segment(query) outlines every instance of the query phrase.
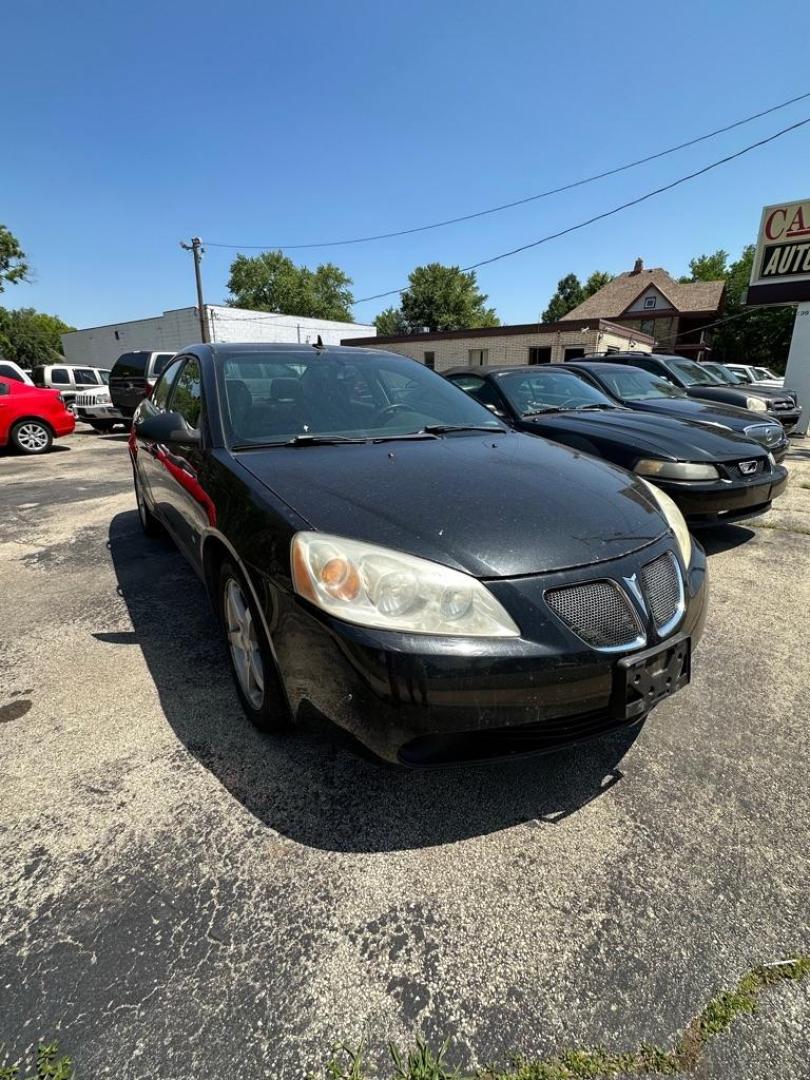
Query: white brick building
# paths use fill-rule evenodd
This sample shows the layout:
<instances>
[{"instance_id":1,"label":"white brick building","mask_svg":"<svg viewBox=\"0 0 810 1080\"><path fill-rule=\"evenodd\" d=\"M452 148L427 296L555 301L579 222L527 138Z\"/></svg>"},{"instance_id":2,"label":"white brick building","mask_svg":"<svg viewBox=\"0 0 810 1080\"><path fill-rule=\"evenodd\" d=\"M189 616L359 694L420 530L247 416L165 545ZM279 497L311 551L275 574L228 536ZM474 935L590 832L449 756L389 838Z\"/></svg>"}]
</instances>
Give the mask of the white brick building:
<instances>
[{"instance_id":1,"label":"white brick building","mask_svg":"<svg viewBox=\"0 0 810 1080\"><path fill-rule=\"evenodd\" d=\"M198 310L195 306L167 311L158 316L79 330L61 335L64 354L68 364L110 368L121 353L134 350L175 351L201 340ZM205 311L210 341L215 342L314 342L319 334L325 344L335 344L358 337L372 340L376 333L372 325L350 323L267 313L216 305L205 305Z\"/></svg>"},{"instance_id":2,"label":"white brick building","mask_svg":"<svg viewBox=\"0 0 810 1080\"><path fill-rule=\"evenodd\" d=\"M341 343L385 349L411 357L441 372L457 366L476 365L517 366L571 360L587 354L632 349L651 353L654 341L652 336L601 319L527 324L408 335L368 337L344 337Z\"/></svg>"}]
</instances>

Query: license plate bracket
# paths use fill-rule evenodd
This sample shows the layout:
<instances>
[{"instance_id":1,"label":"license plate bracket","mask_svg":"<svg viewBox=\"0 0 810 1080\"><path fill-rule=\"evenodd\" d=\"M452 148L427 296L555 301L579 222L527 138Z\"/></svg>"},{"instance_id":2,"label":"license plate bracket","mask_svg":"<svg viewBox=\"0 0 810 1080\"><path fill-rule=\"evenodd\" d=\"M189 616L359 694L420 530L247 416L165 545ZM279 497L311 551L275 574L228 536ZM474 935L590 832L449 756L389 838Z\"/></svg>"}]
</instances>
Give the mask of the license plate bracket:
<instances>
[{"instance_id":1,"label":"license plate bracket","mask_svg":"<svg viewBox=\"0 0 810 1080\"><path fill-rule=\"evenodd\" d=\"M611 707L611 711L616 718L628 721L638 718L654 706L689 683L691 678L691 639L687 636L682 636L663 645L659 645L619 660L615 671Z\"/></svg>"}]
</instances>

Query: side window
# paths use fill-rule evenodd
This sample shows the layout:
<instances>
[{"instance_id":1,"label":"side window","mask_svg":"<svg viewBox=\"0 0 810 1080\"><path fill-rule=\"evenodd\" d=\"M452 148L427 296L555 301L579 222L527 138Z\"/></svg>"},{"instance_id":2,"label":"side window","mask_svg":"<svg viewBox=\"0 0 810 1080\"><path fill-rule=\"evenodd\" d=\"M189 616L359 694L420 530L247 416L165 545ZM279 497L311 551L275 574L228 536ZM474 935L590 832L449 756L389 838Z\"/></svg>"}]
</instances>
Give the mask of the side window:
<instances>
[{"instance_id":1,"label":"side window","mask_svg":"<svg viewBox=\"0 0 810 1080\"><path fill-rule=\"evenodd\" d=\"M98 385L96 373L94 369L80 368L74 368L73 373L76 384L89 385Z\"/></svg>"},{"instance_id":2,"label":"side window","mask_svg":"<svg viewBox=\"0 0 810 1080\"><path fill-rule=\"evenodd\" d=\"M162 373L166 368L168 364L172 359L175 354L169 353L162 354L158 354L153 357L151 375L150 377L156 377Z\"/></svg>"},{"instance_id":3,"label":"side window","mask_svg":"<svg viewBox=\"0 0 810 1080\"><path fill-rule=\"evenodd\" d=\"M24 381L21 375L16 370L5 364L0 363L0 376L10 379L22 382Z\"/></svg>"},{"instance_id":4,"label":"side window","mask_svg":"<svg viewBox=\"0 0 810 1080\"><path fill-rule=\"evenodd\" d=\"M202 397L200 372L198 360L191 358L186 361L174 384L170 400L172 410L180 413L192 429L199 429L202 410Z\"/></svg>"},{"instance_id":5,"label":"side window","mask_svg":"<svg viewBox=\"0 0 810 1080\"><path fill-rule=\"evenodd\" d=\"M65 368L54 367L51 371L51 383L54 384L71 385L71 380L69 371Z\"/></svg>"},{"instance_id":6,"label":"side window","mask_svg":"<svg viewBox=\"0 0 810 1080\"><path fill-rule=\"evenodd\" d=\"M162 411L166 409L169 395L175 379L183 363L182 357L169 366L160 377L151 396L151 401L156 408Z\"/></svg>"},{"instance_id":7,"label":"side window","mask_svg":"<svg viewBox=\"0 0 810 1080\"><path fill-rule=\"evenodd\" d=\"M494 388L485 380L472 376L460 376L451 380L474 399L485 406L490 405L500 409L502 405Z\"/></svg>"}]
</instances>

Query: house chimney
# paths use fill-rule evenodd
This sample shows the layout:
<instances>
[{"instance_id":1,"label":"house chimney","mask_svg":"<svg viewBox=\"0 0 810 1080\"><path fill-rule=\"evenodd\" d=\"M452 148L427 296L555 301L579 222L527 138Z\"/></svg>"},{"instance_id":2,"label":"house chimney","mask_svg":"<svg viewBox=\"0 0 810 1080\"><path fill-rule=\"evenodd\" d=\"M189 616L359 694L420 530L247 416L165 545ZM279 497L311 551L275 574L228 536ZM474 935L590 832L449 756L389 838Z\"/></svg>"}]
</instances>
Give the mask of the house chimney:
<instances>
[{"instance_id":1,"label":"house chimney","mask_svg":"<svg viewBox=\"0 0 810 1080\"><path fill-rule=\"evenodd\" d=\"M640 257L635 260L634 267L631 273L634 275L638 275L642 272L644 267L642 258Z\"/></svg>"}]
</instances>

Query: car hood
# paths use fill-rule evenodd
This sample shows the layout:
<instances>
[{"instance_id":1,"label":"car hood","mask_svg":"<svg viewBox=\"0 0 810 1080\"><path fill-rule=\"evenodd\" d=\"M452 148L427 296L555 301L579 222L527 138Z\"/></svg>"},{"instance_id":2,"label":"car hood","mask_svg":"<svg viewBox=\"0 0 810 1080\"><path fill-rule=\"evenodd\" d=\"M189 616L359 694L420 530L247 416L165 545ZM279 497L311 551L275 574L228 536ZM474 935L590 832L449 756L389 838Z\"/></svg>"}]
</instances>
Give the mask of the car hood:
<instances>
[{"instance_id":1,"label":"car hood","mask_svg":"<svg viewBox=\"0 0 810 1080\"><path fill-rule=\"evenodd\" d=\"M528 575L595 563L625 555L656 540L667 531L667 524L644 485L624 470L555 443L514 432L498 435L462 435L426 440L328 446L283 447L239 453L239 462L315 529L376 543L438 562L483 578Z\"/></svg>"},{"instance_id":2,"label":"car hood","mask_svg":"<svg viewBox=\"0 0 810 1080\"><path fill-rule=\"evenodd\" d=\"M649 454L674 460L699 462L731 459L751 451L752 445L749 439L726 430L703 423L664 415L653 415L622 409L597 412L568 413L539 417L535 422L523 421L525 431L534 429L552 439L556 431L578 435L595 441L608 440L621 443L624 447L641 455Z\"/></svg>"},{"instance_id":3,"label":"car hood","mask_svg":"<svg viewBox=\"0 0 810 1080\"><path fill-rule=\"evenodd\" d=\"M725 424L737 431L752 424L772 421L771 417L764 413L756 413L744 408L719 402L709 402L687 397L674 399L657 399L634 403L632 407L640 410L653 411L658 415L668 414L708 424Z\"/></svg>"}]
</instances>

